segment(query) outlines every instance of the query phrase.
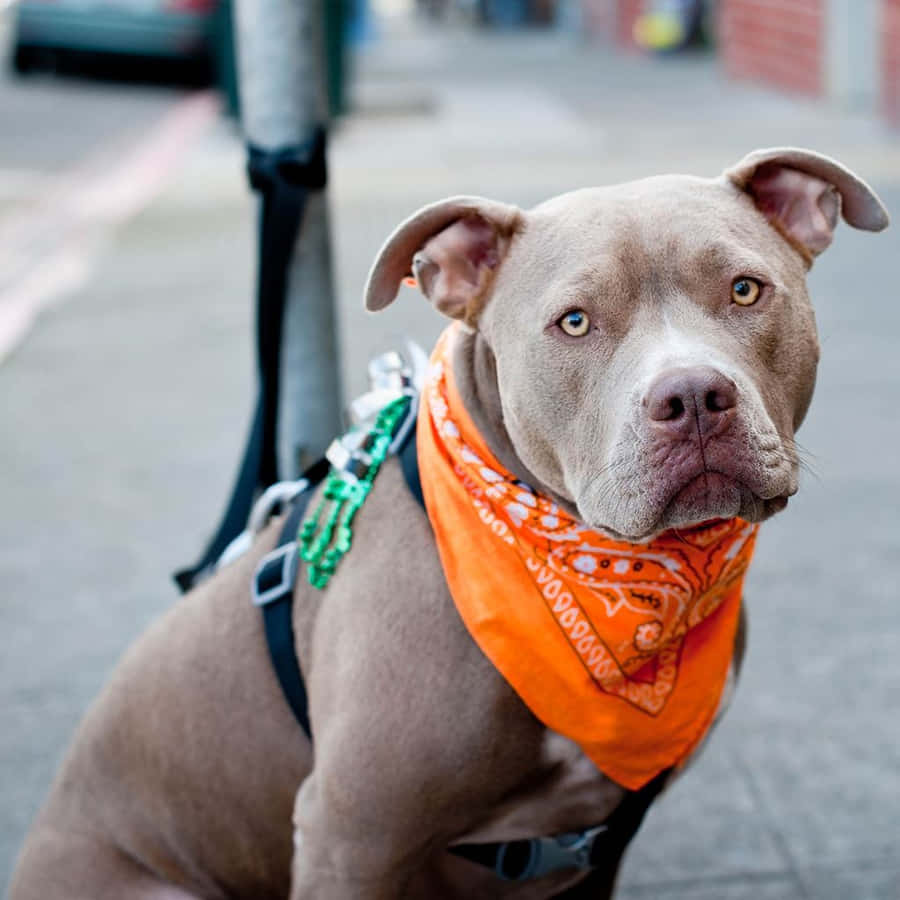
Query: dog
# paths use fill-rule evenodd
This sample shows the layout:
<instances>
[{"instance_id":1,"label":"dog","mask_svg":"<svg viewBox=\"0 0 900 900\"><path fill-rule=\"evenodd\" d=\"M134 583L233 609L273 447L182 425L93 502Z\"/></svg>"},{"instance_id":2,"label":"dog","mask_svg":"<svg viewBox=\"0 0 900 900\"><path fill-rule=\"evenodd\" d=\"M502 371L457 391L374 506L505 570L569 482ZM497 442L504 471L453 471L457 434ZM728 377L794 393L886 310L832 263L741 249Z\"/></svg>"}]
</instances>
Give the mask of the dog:
<instances>
[{"instance_id":1,"label":"dog","mask_svg":"<svg viewBox=\"0 0 900 900\"><path fill-rule=\"evenodd\" d=\"M481 648L453 600L428 516L409 492L397 459L387 458L354 522L353 546L323 591L297 579L293 635L309 698L314 747L293 718L268 659L261 618L248 599L254 568L275 543L280 523L270 524L248 553L188 594L129 650L87 714L22 850L11 886L10 900L246 898L527 898L612 896L614 875L566 867L525 882L507 881L447 848L576 831L606 820L627 796L572 737L546 726ZM819 350L805 276L815 257L829 246L840 215L855 228L877 231L887 226L887 214L871 188L839 163L810 151L788 148L752 152L717 178L663 176L558 196L529 211L481 198L452 198L419 210L390 236L372 268L365 296L370 311L388 306L411 273L428 301L456 323L446 352L463 412L495 459L530 495L621 545L640 545L727 519L756 524L783 509L799 484L794 436L811 402Z\"/></svg>"}]
</instances>

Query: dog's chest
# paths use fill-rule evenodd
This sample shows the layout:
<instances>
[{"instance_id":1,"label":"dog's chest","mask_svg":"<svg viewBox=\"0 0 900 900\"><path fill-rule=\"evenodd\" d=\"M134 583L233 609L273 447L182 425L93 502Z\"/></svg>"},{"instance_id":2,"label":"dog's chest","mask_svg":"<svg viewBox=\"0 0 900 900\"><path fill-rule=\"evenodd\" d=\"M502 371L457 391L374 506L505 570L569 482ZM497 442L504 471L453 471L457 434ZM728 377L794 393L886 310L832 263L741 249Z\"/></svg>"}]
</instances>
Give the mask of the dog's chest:
<instances>
[{"instance_id":1,"label":"dog's chest","mask_svg":"<svg viewBox=\"0 0 900 900\"><path fill-rule=\"evenodd\" d=\"M497 806L484 821L459 839L459 843L506 841L583 829L601 823L620 802L624 795L624 790L601 773L573 741L547 729L542 742L540 762L534 776Z\"/></svg>"},{"instance_id":2,"label":"dog's chest","mask_svg":"<svg viewBox=\"0 0 900 900\"><path fill-rule=\"evenodd\" d=\"M454 843L501 842L582 830L599 824L607 818L624 798L626 791L599 771L577 744L570 739L548 729L542 741L540 762L534 777L508 796L481 822ZM732 665L713 725L718 723L730 704L737 673ZM695 758L702 745L672 775L677 778Z\"/></svg>"}]
</instances>

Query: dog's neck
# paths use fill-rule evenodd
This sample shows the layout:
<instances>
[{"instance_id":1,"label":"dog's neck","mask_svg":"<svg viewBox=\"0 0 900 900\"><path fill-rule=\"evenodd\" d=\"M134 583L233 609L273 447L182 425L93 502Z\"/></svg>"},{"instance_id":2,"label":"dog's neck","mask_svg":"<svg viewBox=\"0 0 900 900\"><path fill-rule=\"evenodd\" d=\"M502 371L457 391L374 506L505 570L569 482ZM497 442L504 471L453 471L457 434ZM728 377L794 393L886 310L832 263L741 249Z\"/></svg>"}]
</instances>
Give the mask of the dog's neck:
<instances>
[{"instance_id":1,"label":"dog's neck","mask_svg":"<svg viewBox=\"0 0 900 900\"><path fill-rule=\"evenodd\" d=\"M452 354L452 367L458 392L465 408L482 438L497 460L510 472L543 494L552 498L571 514L577 517L578 512L571 500L560 496L549 488L524 465L516 451L504 423L503 409L497 379L495 357L487 341L477 330L460 329L456 332Z\"/></svg>"}]
</instances>

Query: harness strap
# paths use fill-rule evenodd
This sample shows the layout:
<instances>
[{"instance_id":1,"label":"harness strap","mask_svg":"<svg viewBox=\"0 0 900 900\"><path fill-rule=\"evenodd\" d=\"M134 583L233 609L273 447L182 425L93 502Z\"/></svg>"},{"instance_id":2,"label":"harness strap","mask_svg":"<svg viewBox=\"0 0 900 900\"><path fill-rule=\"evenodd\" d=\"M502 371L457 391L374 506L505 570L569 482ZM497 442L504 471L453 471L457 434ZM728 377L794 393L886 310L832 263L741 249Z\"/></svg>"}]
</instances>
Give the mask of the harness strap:
<instances>
[{"instance_id":1,"label":"harness strap","mask_svg":"<svg viewBox=\"0 0 900 900\"><path fill-rule=\"evenodd\" d=\"M667 769L638 791L628 791L624 799L601 825L579 832L499 843L465 844L449 847L450 852L491 869L503 880L519 882L535 879L563 869L591 870L614 877L627 846L639 828L650 805L664 787L672 771Z\"/></svg>"},{"instance_id":2,"label":"harness strap","mask_svg":"<svg viewBox=\"0 0 900 900\"><path fill-rule=\"evenodd\" d=\"M293 499L283 525L276 547L259 560L252 582L252 602L262 609L265 633L271 661L286 701L307 737L312 741L312 731L308 711L308 699L300 665L295 652L292 612L294 589L298 567L299 551L297 537L305 513L315 488L328 476L331 466L327 458L322 458L303 474L308 486ZM408 486L415 499L424 509L424 502L417 464L415 433L415 403L407 417L412 425L403 432L393 450L399 457Z\"/></svg>"},{"instance_id":3,"label":"harness strap","mask_svg":"<svg viewBox=\"0 0 900 900\"><path fill-rule=\"evenodd\" d=\"M660 773L653 779L637 791L629 791L623 800L607 819L605 823L606 829L603 840L595 841L591 853L590 860L592 867L600 867L611 858L615 860L616 866L630 841L638 830L650 806L666 786L673 772L671 768Z\"/></svg>"},{"instance_id":4,"label":"harness strap","mask_svg":"<svg viewBox=\"0 0 900 900\"><path fill-rule=\"evenodd\" d=\"M294 589L298 564L297 534L305 511L316 487L327 476L330 466L324 458L312 466L304 475L309 484L293 501L282 527L276 547L260 560L253 578L252 589L252 602L262 608L265 634L271 661L286 701L307 737L312 741L312 735L305 684L295 650L292 614Z\"/></svg>"},{"instance_id":5,"label":"harness strap","mask_svg":"<svg viewBox=\"0 0 900 900\"><path fill-rule=\"evenodd\" d=\"M397 453L401 463L402 469L408 488L419 505L424 509L425 503L419 472L415 434L415 426L407 435Z\"/></svg>"}]
</instances>

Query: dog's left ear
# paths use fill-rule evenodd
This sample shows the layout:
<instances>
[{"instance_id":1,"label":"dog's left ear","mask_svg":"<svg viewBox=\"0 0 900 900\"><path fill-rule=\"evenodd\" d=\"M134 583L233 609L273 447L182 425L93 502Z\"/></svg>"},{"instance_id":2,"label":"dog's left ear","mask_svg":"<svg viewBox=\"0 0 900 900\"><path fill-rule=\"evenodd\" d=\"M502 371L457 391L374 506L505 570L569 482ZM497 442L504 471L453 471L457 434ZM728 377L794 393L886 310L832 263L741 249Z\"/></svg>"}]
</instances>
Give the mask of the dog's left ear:
<instances>
[{"instance_id":1,"label":"dog's left ear","mask_svg":"<svg viewBox=\"0 0 900 900\"><path fill-rule=\"evenodd\" d=\"M423 207L399 226L383 245L370 272L365 293L367 310L376 311L388 306L395 298L404 277L413 276L422 293L445 315L472 323L485 303L496 272L504 258L514 234L521 227L522 215L517 207L478 197L460 195Z\"/></svg>"},{"instance_id":2,"label":"dog's left ear","mask_svg":"<svg viewBox=\"0 0 900 900\"><path fill-rule=\"evenodd\" d=\"M752 197L757 207L769 221L809 262L829 246L840 213L852 227L879 232L889 224L888 214L876 194L863 180L834 160L811 151L794 148L775 148L754 151L723 173L724 177Z\"/></svg>"}]
</instances>

